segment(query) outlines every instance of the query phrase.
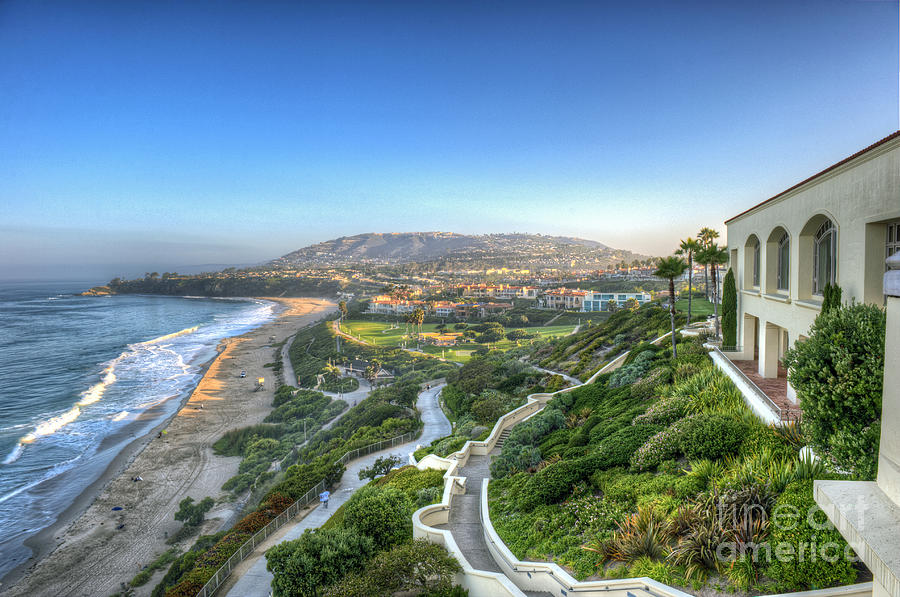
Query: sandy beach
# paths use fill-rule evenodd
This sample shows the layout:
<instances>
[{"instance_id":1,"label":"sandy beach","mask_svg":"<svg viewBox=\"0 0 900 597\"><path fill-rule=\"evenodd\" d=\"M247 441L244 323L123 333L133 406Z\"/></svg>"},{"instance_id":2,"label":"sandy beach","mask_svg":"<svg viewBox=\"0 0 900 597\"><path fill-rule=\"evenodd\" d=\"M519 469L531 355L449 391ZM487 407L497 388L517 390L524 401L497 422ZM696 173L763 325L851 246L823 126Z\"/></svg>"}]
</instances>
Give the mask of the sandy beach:
<instances>
[{"instance_id":1,"label":"sandy beach","mask_svg":"<svg viewBox=\"0 0 900 597\"><path fill-rule=\"evenodd\" d=\"M202 532L214 532L233 518L237 504L217 500L226 497L220 486L237 471L240 458L214 456L211 446L227 430L258 423L269 413L276 384L272 370L262 366L277 359L271 337L278 343L337 308L334 302L324 299L277 299L285 308L274 320L244 335L222 341L220 351L178 413L145 436L136 439L114 459L100 479L91 486L52 525L25 542L36 555L6 576L0 591L3 596L107 596L117 592L147 564L170 547L164 540L182 526L173 519L179 503L187 495L197 500L212 495L218 503L208 515ZM136 595L147 595L163 572L158 572L150 582L134 591ZM253 392L257 378L266 377L264 390ZM240 370L248 371L246 379L239 378Z\"/></svg>"}]
</instances>

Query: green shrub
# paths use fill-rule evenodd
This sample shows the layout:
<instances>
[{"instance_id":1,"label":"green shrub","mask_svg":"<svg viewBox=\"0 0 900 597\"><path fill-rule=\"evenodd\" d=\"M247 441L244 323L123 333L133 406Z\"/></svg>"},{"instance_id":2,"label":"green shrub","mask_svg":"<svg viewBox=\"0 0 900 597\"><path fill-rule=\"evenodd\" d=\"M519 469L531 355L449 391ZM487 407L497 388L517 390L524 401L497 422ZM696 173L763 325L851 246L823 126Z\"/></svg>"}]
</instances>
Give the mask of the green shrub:
<instances>
[{"instance_id":1,"label":"green shrub","mask_svg":"<svg viewBox=\"0 0 900 597\"><path fill-rule=\"evenodd\" d=\"M360 572L345 578L325 591L324 597L365 597L394 594L401 591L417 590L427 594L447 594L452 588L452 581L455 573L461 570L461 566L442 546L430 543L423 538L396 546L389 550L379 554Z\"/></svg>"},{"instance_id":2,"label":"green shrub","mask_svg":"<svg viewBox=\"0 0 900 597\"><path fill-rule=\"evenodd\" d=\"M646 443L649 438L661 431L661 427L656 425L628 425L606 437L591 454L595 464L594 468L610 468L628 465L632 457L638 449Z\"/></svg>"},{"instance_id":3,"label":"green shrub","mask_svg":"<svg viewBox=\"0 0 900 597\"><path fill-rule=\"evenodd\" d=\"M374 543L372 539L359 533L352 529L338 528L334 529L307 530L298 539L277 544L266 552L267 568L273 574L272 587L275 597L318 597L320 587L330 585L347 574L361 569L374 552Z\"/></svg>"},{"instance_id":4,"label":"green shrub","mask_svg":"<svg viewBox=\"0 0 900 597\"><path fill-rule=\"evenodd\" d=\"M690 459L720 459L725 456L737 453L746 437L748 430L747 424L741 420L725 415L713 414L694 417L684 426L679 445L681 452Z\"/></svg>"},{"instance_id":5,"label":"green shrub","mask_svg":"<svg viewBox=\"0 0 900 597\"><path fill-rule=\"evenodd\" d=\"M387 486L382 488L367 485L355 493L345 504L343 526L354 530L363 536L371 538L376 549L381 550L403 542L412 534L412 501L406 494L397 488Z\"/></svg>"},{"instance_id":6,"label":"green shrub","mask_svg":"<svg viewBox=\"0 0 900 597\"><path fill-rule=\"evenodd\" d=\"M775 580L779 591L794 591L810 589L819 589L856 582L857 573L853 564L844 557L846 544L840 534L831 526L823 512L818 508L813 497L812 481L792 484L777 500L770 523L771 532L770 543L773 549L791 550L793 555L773 559L767 570L768 576ZM821 548L826 545L834 546L826 554L826 558L821 557ZM841 555L833 561L828 561L836 551ZM811 557L809 553L812 548L816 551L816 557ZM801 557L801 549L806 553Z\"/></svg>"},{"instance_id":7,"label":"green shrub","mask_svg":"<svg viewBox=\"0 0 900 597\"><path fill-rule=\"evenodd\" d=\"M789 370L789 381L796 390L804 413L803 430L818 455L829 460L840 469L851 471L862 479L872 479L877 466L878 440L874 427L881 417L885 330L885 312L879 307L865 303L833 308L820 314L812 325L809 338L787 351L784 361Z\"/></svg>"},{"instance_id":8,"label":"green shrub","mask_svg":"<svg viewBox=\"0 0 900 597\"><path fill-rule=\"evenodd\" d=\"M524 510L530 510L540 505L556 503L570 494L574 486L584 478L584 470L580 461L561 460L545 467L532 476L520 503Z\"/></svg>"}]
</instances>

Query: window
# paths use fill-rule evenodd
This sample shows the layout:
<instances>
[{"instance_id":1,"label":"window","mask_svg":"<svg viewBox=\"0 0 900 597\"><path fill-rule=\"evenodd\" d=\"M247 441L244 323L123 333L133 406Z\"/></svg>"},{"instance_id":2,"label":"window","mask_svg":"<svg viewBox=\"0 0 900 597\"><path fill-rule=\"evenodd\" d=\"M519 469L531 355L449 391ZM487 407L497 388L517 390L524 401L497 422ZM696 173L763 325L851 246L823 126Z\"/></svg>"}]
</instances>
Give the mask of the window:
<instances>
[{"instance_id":1,"label":"window","mask_svg":"<svg viewBox=\"0 0 900 597\"><path fill-rule=\"evenodd\" d=\"M886 241L885 260L896 253L900 253L900 222L893 222L886 225Z\"/></svg>"},{"instance_id":2,"label":"window","mask_svg":"<svg viewBox=\"0 0 900 597\"><path fill-rule=\"evenodd\" d=\"M836 231L831 221L826 219L816 232L814 239L813 294L822 295L827 284L834 284L836 264Z\"/></svg>"},{"instance_id":3,"label":"window","mask_svg":"<svg viewBox=\"0 0 900 597\"><path fill-rule=\"evenodd\" d=\"M757 239L753 248L752 265L752 285L757 288L760 284L760 243Z\"/></svg>"},{"instance_id":4,"label":"window","mask_svg":"<svg viewBox=\"0 0 900 597\"><path fill-rule=\"evenodd\" d=\"M777 276L777 290L789 290L790 261L790 239L786 231L784 232L778 243Z\"/></svg>"}]
</instances>

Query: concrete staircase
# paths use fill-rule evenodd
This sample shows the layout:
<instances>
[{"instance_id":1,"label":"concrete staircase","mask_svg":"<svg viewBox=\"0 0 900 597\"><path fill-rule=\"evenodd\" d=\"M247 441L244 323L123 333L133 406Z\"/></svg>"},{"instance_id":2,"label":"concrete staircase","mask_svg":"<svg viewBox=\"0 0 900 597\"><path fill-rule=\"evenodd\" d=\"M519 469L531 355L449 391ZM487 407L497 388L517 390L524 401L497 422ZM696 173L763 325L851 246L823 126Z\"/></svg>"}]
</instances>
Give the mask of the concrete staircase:
<instances>
[{"instance_id":1,"label":"concrete staircase","mask_svg":"<svg viewBox=\"0 0 900 597\"><path fill-rule=\"evenodd\" d=\"M499 450L503 445L509 436L511 432L511 427L502 431L495 446L495 449Z\"/></svg>"}]
</instances>

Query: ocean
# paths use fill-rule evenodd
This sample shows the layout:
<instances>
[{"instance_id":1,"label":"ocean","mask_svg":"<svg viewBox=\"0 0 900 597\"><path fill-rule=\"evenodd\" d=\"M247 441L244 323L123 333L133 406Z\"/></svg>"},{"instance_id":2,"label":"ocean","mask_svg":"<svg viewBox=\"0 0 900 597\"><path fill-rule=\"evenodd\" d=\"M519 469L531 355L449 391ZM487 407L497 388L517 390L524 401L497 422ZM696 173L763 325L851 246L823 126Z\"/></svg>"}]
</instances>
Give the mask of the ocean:
<instances>
[{"instance_id":1,"label":"ocean","mask_svg":"<svg viewBox=\"0 0 900 597\"><path fill-rule=\"evenodd\" d=\"M123 295L85 298L77 294L94 283L0 282L0 555L0 577L32 555L22 542L53 522L97 478L124 447L171 415L199 381L201 367L215 356L219 340L248 331L273 318L278 305L264 300Z\"/></svg>"}]
</instances>

